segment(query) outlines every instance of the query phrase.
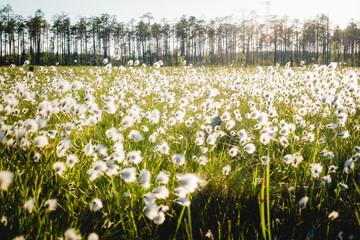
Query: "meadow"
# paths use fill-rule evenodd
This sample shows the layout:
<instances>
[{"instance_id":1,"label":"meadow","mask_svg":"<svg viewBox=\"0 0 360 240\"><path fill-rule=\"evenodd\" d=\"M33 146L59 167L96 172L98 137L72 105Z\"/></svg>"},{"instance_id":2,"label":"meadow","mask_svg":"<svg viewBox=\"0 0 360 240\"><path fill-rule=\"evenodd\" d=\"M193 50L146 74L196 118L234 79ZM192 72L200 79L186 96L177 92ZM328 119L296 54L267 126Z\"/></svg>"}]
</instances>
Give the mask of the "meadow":
<instances>
[{"instance_id":1,"label":"meadow","mask_svg":"<svg viewBox=\"0 0 360 240\"><path fill-rule=\"evenodd\" d=\"M163 67L161 61L151 66L140 65L137 61L125 66L116 67L104 60L104 67L80 67L36 66L33 72L25 65L0 67L0 239L87 239L91 240L102 239L360 239L360 176L358 160L360 153L360 98L359 79L360 69L340 66L336 64L292 67L285 66L246 68L224 67Z\"/></svg>"}]
</instances>

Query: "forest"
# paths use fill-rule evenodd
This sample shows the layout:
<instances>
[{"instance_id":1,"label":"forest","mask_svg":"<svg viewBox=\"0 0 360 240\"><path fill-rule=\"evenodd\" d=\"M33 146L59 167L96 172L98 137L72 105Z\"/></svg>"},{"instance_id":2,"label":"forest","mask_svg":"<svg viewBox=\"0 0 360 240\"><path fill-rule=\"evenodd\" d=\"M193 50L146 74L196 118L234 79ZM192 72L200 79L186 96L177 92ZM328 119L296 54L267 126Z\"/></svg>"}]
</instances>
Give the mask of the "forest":
<instances>
[{"instance_id":1,"label":"forest","mask_svg":"<svg viewBox=\"0 0 360 240\"><path fill-rule=\"evenodd\" d=\"M153 15L149 12L144 14L137 20L131 19L127 22L119 22L115 16L105 13L99 16L85 17L79 16L75 22L65 13L61 13L51 16L51 20L47 20L43 11L39 9L31 16L25 17L15 13L10 5L0 6L0 65L8 65L12 64L21 65L28 59L32 65L61 65L65 66L84 65L94 66L103 64L103 59L107 58L113 65L125 65L131 60L136 60L147 65L152 65L157 61L162 60L166 66L174 66L181 65L184 61L195 66L248 66L285 64L290 62L293 67L305 64L328 64L333 61L349 66L360 66L360 23L357 19L350 21L344 29L332 22L326 14L320 14L304 21L274 15L260 16L253 11L246 15L238 16L228 16L207 20L191 16L184 16L174 21L163 19L159 22L155 21Z\"/></svg>"}]
</instances>

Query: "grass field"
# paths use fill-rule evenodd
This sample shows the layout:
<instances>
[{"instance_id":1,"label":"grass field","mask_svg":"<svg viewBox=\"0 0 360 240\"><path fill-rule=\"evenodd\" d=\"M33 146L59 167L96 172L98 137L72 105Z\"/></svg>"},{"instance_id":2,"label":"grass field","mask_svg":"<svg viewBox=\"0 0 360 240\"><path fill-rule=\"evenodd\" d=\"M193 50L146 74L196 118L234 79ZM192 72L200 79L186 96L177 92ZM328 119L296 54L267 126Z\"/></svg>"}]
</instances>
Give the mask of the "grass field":
<instances>
[{"instance_id":1,"label":"grass field","mask_svg":"<svg viewBox=\"0 0 360 240\"><path fill-rule=\"evenodd\" d=\"M360 153L360 109L359 69L331 66L232 68L194 68L186 66L181 68L155 67L113 67L109 64L103 67L35 67L34 72L29 72L27 67L0 67L0 239L261 239L360 239L360 176L358 160Z\"/></svg>"}]
</instances>

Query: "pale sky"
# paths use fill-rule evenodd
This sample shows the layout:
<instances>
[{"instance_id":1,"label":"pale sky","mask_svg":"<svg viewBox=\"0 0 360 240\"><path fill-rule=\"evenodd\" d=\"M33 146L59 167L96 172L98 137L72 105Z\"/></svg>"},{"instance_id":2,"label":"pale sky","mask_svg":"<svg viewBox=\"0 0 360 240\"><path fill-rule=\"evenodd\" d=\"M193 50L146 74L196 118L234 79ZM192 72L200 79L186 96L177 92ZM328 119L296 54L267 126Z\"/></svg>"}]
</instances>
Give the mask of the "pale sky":
<instances>
[{"instance_id":1,"label":"pale sky","mask_svg":"<svg viewBox=\"0 0 360 240\"><path fill-rule=\"evenodd\" d=\"M236 19L241 19L244 13L245 17L249 14L251 10L255 10L258 15L266 15L266 7L265 0L252 1L250 0L133 0L135 1L127 0L61 0L57 1L49 0L3 0L0 6L5 6L8 2L12 7L14 12L26 17L35 13L36 9L40 8L45 14L45 16L49 21L53 15L63 12L67 13L71 18L73 22L78 20L78 16L97 16L103 13L108 13L116 16L119 21L127 22L133 18L137 21L145 12L151 12L155 22L160 22L161 18L166 18L171 21L180 19L182 15L190 16L194 16L198 18L208 19L232 15ZM318 14L323 13L329 16L331 22L345 28L348 22L352 19L356 21L360 21L360 13L359 15L360 4L360 0L344 0L340 1L328 0L271 0L270 9L270 13L280 16L286 15L293 19L297 18L301 20L312 18Z\"/></svg>"}]
</instances>

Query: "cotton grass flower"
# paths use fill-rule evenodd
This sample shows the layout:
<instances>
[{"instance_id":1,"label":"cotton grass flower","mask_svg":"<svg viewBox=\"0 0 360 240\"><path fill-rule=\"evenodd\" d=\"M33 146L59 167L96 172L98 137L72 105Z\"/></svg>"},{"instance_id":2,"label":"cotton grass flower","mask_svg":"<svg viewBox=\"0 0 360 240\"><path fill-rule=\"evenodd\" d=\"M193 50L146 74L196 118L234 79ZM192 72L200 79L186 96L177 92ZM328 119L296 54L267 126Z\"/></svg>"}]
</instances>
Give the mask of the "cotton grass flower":
<instances>
[{"instance_id":1,"label":"cotton grass flower","mask_svg":"<svg viewBox=\"0 0 360 240\"><path fill-rule=\"evenodd\" d=\"M170 148L167 142L165 141L164 141L159 145L157 146L157 150L161 153L167 155L169 154Z\"/></svg>"},{"instance_id":2,"label":"cotton grass flower","mask_svg":"<svg viewBox=\"0 0 360 240\"><path fill-rule=\"evenodd\" d=\"M164 186L162 186L164 185L160 186L154 189L152 192L157 199L164 199L168 198L169 194L169 190Z\"/></svg>"},{"instance_id":3,"label":"cotton grass flower","mask_svg":"<svg viewBox=\"0 0 360 240\"><path fill-rule=\"evenodd\" d=\"M17 236L11 240L26 240L26 238L22 235L18 236Z\"/></svg>"},{"instance_id":4,"label":"cotton grass flower","mask_svg":"<svg viewBox=\"0 0 360 240\"><path fill-rule=\"evenodd\" d=\"M128 128L134 126L135 121L134 118L133 118L129 116L126 116L122 119L121 124L124 128Z\"/></svg>"},{"instance_id":5,"label":"cotton grass flower","mask_svg":"<svg viewBox=\"0 0 360 240\"><path fill-rule=\"evenodd\" d=\"M32 198L30 199L24 203L23 207L27 213L28 212L30 214L32 213L35 206L35 200Z\"/></svg>"},{"instance_id":6,"label":"cotton grass flower","mask_svg":"<svg viewBox=\"0 0 360 240\"><path fill-rule=\"evenodd\" d=\"M232 166L228 165L224 167L223 166L222 171L223 175L225 175L225 176L229 174L231 171L231 167Z\"/></svg>"},{"instance_id":7,"label":"cotton grass flower","mask_svg":"<svg viewBox=\"0 0 360 240\"><path fill-rule=\"evenodd\" d=\"M34 144L35 142L35 146L37 146L39 148L43 148L48 145L49 141L48 143L48 139L47 136L37 136L35 139Z\"/></svg>"},{"instance_id":8,"label":"cotton grass flower","mask_svg":"<svg viewBox=\"0 0 360 240\"><path fill-rule=\"evenodd\" d=\"M44 204L44 207L46 207L48 211L55 211L58 205L57 200L58 199L51 199L47 200Z\"/></svg>"},{"instance_id":9,"label":"cotton grass flower","mask_svg":"<svg viewBox=\"0 0 360 240\"><path fill-rule=\"evenodd\" d=\"M136 168L127 168L123 169L120 173L121 178L127 183L135 182L136 180Z\"/></svg>"},{"instance_id":10,"label":"cotton grass flower","mask_svg":"<svg viewBox=\"0 0 360 240\"><path fill-rule=\"evenodd\" d=\"M174 201L177 201L175 202L183 206L188 207L190 206L191 202L188 198L178 198Z\"/></svg>"},{"instance_id":11,"label":"cotton grass flower","mask_svg":"<svg viewBox=\"0 0 360 240\"><path fill-rule=\"evenodd\" d=\"M7 191L9 186L13 181L14 177L14 173L13 173L9 171L0 171L0 188L5 191Z\"/></svg>"},{"instance_id":12,"label":"cotton grass flower","mask_svg":"<svg viewBox=\"0 0 360 240\"><path fill-rule=\"evenodd\" d=\"M165 219L165 214L161 211L159 211L153 220L154 223L158 225L160 225L164 223Z\"/></svg>"},{"instance_id":13,"label":"cotton grass flower","mask_svg":"<svg viewBox=\"0 0 360 240\"><path fill-rule=\"evenodd\" d=\"M173 191L173 193L177 196L181 198L185 198L189 193L189 191L184 187L181 186L176 188Z\"/></svg>"},{"instance_id":14,"label":"cotton grass flower","mask_svg":"<svg viewBox=\"0 0 360 240\"><path fill-rule=\"evenodd\" d=\"M268 164L270 162L270 158L267 156L262 156L261 159L261 163L264 165Z\"/></svg>"},{"instance_id":15,"label":"cotton grass flower","mask_svg":"<svg viewBox=\"0 0 360 240\"><path fill-rule=\"evenodd\" d=\"M178 175L176 176L178 180L180 185L186 189L191 193L192 193L197 189L199 185L203 185L204 183L197 175L190 173L183 175Z\"/></svg>"},{"instance_id":16,"label":"cotton grass flower","mask_svg":"<svg viewBox=\"0 0 360 240\"><path fill-rule=\"evenodd\" d=\"M99 198L95 198L95 200L94 198L90 204L90 209L92 212L96 212L100 210L103 206L102 202Z\"/></svg>"},{"instance_id":17,"label":"cotton grass flower","mask_svg":"<svg viewBox=\"0 0 360 240\"><path fill-rule=\"evenodd\" d=\"M92 144L91 143L90 141L89 143L85 145L84 149L83 149L85 156L91 156L94 152L94 148Z\"/></svg>"},{"instance_id":18,"label":"cotton grass flower","mask_svg":"<svg viewBox=\"0 0 360 240\"><path fill-rule=\"evenodd\" d=\"M153 193L150 192L146 193L144 196L143 194L143 198L145 205L147 205L151 203L155 203L155 197Z\"/></svg>"},{"instance_id":19,"label":"cotton grass flower","mask_svg":"<svg viewBox=\"0 0 360 240\"><path fill-rule=\"evenodd\" d=\"M59 174L61 177L63 173L66 169L65 163L63 162L57 162L53 163L53 170L58 174Z\"/></svg>"},{"instance_id":20,"label":"cotton grass flower","mask_svg":"<svg viewBox=\"0 0 360 240\"><path fill-rule=\"evenodd\" d=\"M169 174L162 171L162 172L159 173L155 180L155 182L162 183L160 184L164 184L166 185L168 183L169 179Z\"/></svg>"},{"instance_id":21,"label":"cotton grass flower","mask_svg":"<svg viewBox=\"0 0 360 240\"><path fill-rule=\"evenodd\" d=\"M307 203L309 199L309 197L305 196L301 198L298 203L299 203L299 207L301 208L305 208Z\"/></svg>"},{"instance_id":22,"label":"cotton grass flower","mask_svg":"<svg viewBox=\"0 0 360 240\"><path fill-rule=\"evenodd\" d=\"M94 233L90 233L87 239L88 240L99 240L99 236L95 233L93 232Z\"/></svg>"},{"instance_id":23,"label":"cotton grass flower","mask_svg":"<svg viewBox=\"0 0 360 240\"><path fill-rule=\"evenodd\" d=\"M72 167L79 161L78 157L74 154L71 154L67 156L66 162L67 166Z\"/></svg>"},{"instance_id":24,"label":"cotton grass flower","mask_svg":"<svg viewBox=\"0 0 360 240\"><path fill-rule=\"evenodd\" d=\"M80 240L81 238L81 234L77 233L78 232L74 229L72 228L67 230L66 230L64 234L65 238L65 240Z\"/></svg>"},{"instance_id":25,"label":"cotton grass flower","mask_svg":"<svg viewBox=\"0 0 360 240\"><path fill-rule=\"evenodd\" d=\"M135 142L139 142L139 141L143 140L143 136L142 135L139 131L135 130L131 130L131 131L128 136L128 138L134 140Z\"/></svg>"},{"instance_id":26,"label":"cotton grass flower","mask_svg":"<svg viewBox=\"0 0 360 240\"><path fill-rule=\"evenodd\" d=\"M341 138L346 138L350 137L350 135L348 131L344 131L338 134L340 135L337 135Z\"/></svg>"},{"instance_id":27,"label":"cotton grass flower","mask_svg":"<svg viewBox=\"0 0 360 240\"><path fill-rule=\"evenodd\" d=\"M251 143L248 144L244 146L244 151L245 151L250 154L254 153L256 149L255 145Z\"/></svg>"},{"instance_id":28,"label":"cotton grass flower","mask_svg":"<svg viewBox=\"0 0 360 240\"><path fill-rule=\"evenodd\" d=\"M152 220L157 216L158 212L158 208L157 204L153 202L153 203L146 204L144 208L143 207L143 211L145 215L148 219Z\"/></svg>"},{"instance_id":29,"label":"cotton grass flower","mask_svg":"<svg viewBox=\"0 0 360 240\"><path fill-rule=\"evenodd\" d=\"M150 171L146 169L142 169L139 176L139 181L140 185L144 187L144 188L148 188L150 187L150 183L151 175Z\"/></svg>"},{"instance_id":30,"label":"cotton grass flower","mask_svg":"<svg viewBox=\"0 0 360 240\"><path fill-rule=\"evenodd\" d=\"M127 162L124 164L130 163L139 164L143 159L141 155L141 151L139 150L137 151L132 151L128 153L127 152L126 158Z\"/></svg>"},{"instance_id":31,"label":"cotton grass flower","mask_svg":"<svg viewBox=\"0 0 360 240\"><path fill-rule=\"evenodd\" d=\"M229 150L229 154L231 157L235 157L237 154L239 149L237 148L239 147L233 147Z\"/></svg>"},{"instance_id":32,"label":"cotton grass flower","mask_svg":"<svg viewBox=\"0 0 360 240\"><path fill-rule=\"evenodd\" d=\"M332 211L328 216L328 218L332 221L338 218L339 217L339 213L336 211Z\"/></svg>"},{"instance_id":33,"label":"cotton grass flower","mask_svg":"<svg viewBox=\"0 0 360 240\"><path fill-rule=\"evenodd\" d=\"M351 158L347 160L346 160L344 164L344 169L345 173L348 173L355 168L355 164L353 159Z\"/></svg>"},{"instance_id":34,"label":"cotton grass flower","mask_svg":"<svg viewBox=\"0 0 360 240\"><path fill-rule=\"evenodd\" d=\"M181 166L185 163L185 156L184 156L180 154L174 154L172 157L173 164L174 163L178 165Z\"/></svg>"},{"instance_id":35,"label":"cotton grass flower","mask_svg":"<svg viewBox=\"0 0 360 240\"><path fill-rule=\"evenodd\" d=\"M317 163L313 164L310 165L311 169L311 173L314 178L318 178L319 177L321 173L323 168L321 164Z\"/></svg>"}]
</instances>

